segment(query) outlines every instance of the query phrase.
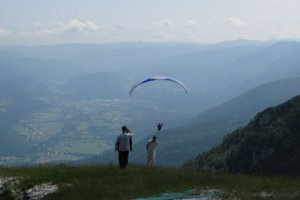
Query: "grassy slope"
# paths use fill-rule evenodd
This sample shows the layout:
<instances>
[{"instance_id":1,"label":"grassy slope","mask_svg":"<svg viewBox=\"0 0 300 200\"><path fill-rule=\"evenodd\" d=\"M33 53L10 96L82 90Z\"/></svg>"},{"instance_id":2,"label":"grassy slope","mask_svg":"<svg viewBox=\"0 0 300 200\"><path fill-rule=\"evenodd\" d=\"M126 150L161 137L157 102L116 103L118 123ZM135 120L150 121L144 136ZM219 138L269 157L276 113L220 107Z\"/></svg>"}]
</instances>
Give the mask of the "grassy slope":
<instances>
[{"instance_id":1,"label":"grassy slope","mask_svg":"<svg viewBox=\"0 0 300 200\"><path fill-rule=\"evenodd\" d=\"M227 199L233 199L227 195L230 193L242 200L253 199L264 199L254 195L263 192L267 192L275 194L270 199L300 199L300 177L265 177L225 174L211 173L199 171L191 171L157 167L153 168L132 165L125 170L121 170L116 166L109 165L97 166L82 166L78 167L63 165L58 166L47 166L32 168L20 167L22 168L0 168L0 176L20 176L24 177L21 182L21 187L29 188L39 183L49 182L59 184L60 191L45 198L48 199L106 199L132 199L140 197L146 197L158 195L166 191L175 192L179 192L190 189L200 189L207 187L221 189L226 192Z\"/></svg>"}]
</instances>

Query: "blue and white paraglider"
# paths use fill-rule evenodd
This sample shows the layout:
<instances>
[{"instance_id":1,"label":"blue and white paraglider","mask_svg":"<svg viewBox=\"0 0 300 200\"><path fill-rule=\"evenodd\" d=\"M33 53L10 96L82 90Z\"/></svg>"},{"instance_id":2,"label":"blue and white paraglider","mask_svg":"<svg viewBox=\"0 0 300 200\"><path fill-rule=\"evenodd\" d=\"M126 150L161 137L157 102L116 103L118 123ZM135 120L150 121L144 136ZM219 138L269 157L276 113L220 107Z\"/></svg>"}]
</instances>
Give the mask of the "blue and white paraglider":
<instances>
[{"instance_id":1,"label":"blue and white paraglider","mask_svg":"<svg viewBox=\"0 0 300 200\"><path fill-rule=\"evenodd\" d=\"M179 85L183 88L186 93L187 93L187 87L181 82L171 77L159 76L151 76L153 77L149 77L137 83L131 87L130 91L130 95L132 95L132 94L135 89L136 88L141 85L148 82L153 81L161 80L170 81L175 83Z\"/></svg>"},{"instance_id":2,"label":"blue and white paraglider","mask_svg":"<svg viewBox=\"0 0 300 200\"><path fill-rule=\"evenodd\" d=\"M186 94L188 91L188 90L185 84L184 84L178 80L175 79L171 77L159 76L151 76L146 78L141 81L138 82L131 87L129 94L132 95L133 92L137 87L141 85L152 81L156 81L160 80L165 81L169 81L174 83L182 87ZM163 124L161 123L156 123L156 125L159 132L162 128Z\"/></svg>"}]
</instances>

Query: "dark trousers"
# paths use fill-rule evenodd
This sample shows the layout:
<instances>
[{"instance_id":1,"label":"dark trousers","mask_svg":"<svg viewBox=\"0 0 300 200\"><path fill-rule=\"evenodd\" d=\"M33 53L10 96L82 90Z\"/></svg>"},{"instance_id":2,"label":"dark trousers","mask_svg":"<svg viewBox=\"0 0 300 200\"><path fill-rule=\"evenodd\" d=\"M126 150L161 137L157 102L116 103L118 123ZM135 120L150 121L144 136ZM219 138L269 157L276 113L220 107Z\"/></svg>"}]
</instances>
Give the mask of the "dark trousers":
<instances>
[{"instance_id":1,"label":"dark trousers","mask_svg":"<svg viewBox=\"0 0 300 200\"><path fill-rule=\"evenodd\" d=\"M120 168L126 168L126 167L128 163L129 151L119 151L119 164Z\"/></svg>"}]
</instances>

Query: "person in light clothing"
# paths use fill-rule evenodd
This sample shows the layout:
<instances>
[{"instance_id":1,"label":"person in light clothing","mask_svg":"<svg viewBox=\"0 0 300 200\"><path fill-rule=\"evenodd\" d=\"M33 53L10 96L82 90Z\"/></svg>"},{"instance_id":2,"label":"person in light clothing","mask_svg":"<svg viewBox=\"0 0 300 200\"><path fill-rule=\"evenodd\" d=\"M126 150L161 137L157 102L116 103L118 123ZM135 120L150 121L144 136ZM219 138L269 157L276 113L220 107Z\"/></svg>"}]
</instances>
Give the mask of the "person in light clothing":
<instances>
[{"instance_id":1,"label":"person in light clothing","mask_svg":"<svg viewBox=\"0 0 300 200\"><path fill-rule=\"evenodd\" d=\"M157 138L157 136L152 136L154 137L150 140L149 141L146 146L147 150L147 165L153 166L155 162L155 149L158 145Z\"/></svg>"},{"instance_id":2,"label":"person in light clothing","mask_svg":"<svg viewBox=\"0 0 300 200\"><path fill-rule=\"evenodd\" d=\"M122 129L122 134L118 136L116 142L115 147L115 151L118 151L119 153L119 165L121 169L123 169L127 167L129 154L129 150L132 151L132 138L135 134L134 132L129 129L125 126L123 126Z\"/></svg>"}]
</instances>

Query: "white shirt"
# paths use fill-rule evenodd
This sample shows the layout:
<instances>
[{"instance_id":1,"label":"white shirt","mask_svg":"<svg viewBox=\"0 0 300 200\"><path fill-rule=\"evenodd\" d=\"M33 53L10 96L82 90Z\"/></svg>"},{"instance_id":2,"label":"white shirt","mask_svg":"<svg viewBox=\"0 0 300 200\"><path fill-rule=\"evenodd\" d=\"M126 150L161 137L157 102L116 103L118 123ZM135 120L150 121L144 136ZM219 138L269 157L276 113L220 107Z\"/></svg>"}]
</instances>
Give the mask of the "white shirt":
<instances>
[{"instance_id":1,"label":"white shirt","mask_svg":"<svg viewBox=\"0 0 300 200\"><path fill-rule=\"evenodd\" d=\"M154 154L155 153L155 149L158 145L158 142L157 141L153 142L154 141L150 140L149 141L147 144L148 149L147 147L147 153L150 154Z\"/></svg>"},{"instance_id":2,"label":"white shirt","mask_svg":"<svg viewBox=\"0 0 300 200\"><path fill-rule=\"evenodd\" d=\"M128 151L130 150L130 146L129 139L135 135L130 134L126 133L128 134L122 133L123 134L119 135L116 142L119 142L119 150L122 151Z\"/></svg>"}]
</instances>

